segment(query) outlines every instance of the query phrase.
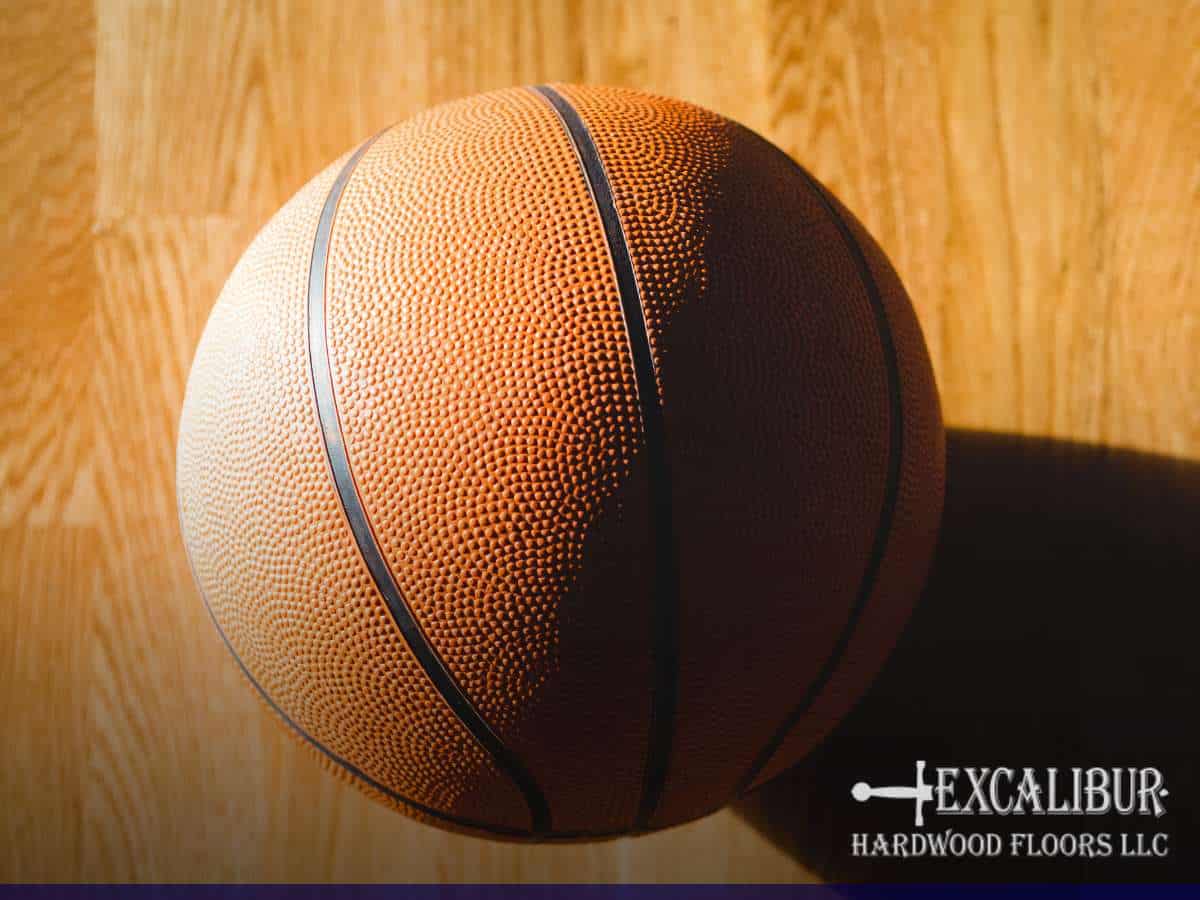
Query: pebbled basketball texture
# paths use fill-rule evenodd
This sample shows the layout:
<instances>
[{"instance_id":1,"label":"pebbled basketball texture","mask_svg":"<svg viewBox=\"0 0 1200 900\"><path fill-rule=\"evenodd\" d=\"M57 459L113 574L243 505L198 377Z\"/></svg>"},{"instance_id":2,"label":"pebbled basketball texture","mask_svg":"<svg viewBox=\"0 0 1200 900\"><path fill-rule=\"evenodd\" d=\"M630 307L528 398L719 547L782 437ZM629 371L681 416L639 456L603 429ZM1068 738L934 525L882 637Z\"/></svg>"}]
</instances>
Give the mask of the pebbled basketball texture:
<instances>
[{"instance_id":1,"label":"pebbled basketball texture","mask_svg":"<svg viewBox=\"0 0 1200 900\"><path fill-rule=\"evenodd\" d=\"M658 829L707 814L801 758L831 730L873 679L907 619L932 553L942 501L943 436L933 375L912 306L885 256L853 216L783 152L738 124L686 103L625 90L561 85L500 91L443 105L389 129L318 175L268 223L236 266L214 308L193 362L180 427L177 480L182 529L197 582L222 637L260 695L315 755L373 796L431 824L509 839L582 839Z\"/></svg>"}]
</instances>

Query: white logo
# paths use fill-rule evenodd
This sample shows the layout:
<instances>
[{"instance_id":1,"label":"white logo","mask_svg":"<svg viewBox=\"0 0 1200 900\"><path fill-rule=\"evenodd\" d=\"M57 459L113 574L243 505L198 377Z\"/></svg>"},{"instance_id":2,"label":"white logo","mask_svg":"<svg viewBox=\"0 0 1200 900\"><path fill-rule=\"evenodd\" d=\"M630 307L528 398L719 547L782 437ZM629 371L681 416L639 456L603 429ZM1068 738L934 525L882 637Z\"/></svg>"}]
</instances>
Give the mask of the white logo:
<instances>
[{"instance_id":1,"label":"white logo","mask_svg":"<svg viewBox=\"0 0 1200 900\"><path fill-rule=\"evenodd\" d=\"M1053 817L1085 816L1162 817L1166 812L1163 800L1169 796L1161 770L1151 767L1016 768L1005 766L933 767L932 782L926 782L926 761L916 760L914 784L874 787L862 780L852 786L850 794L859 804L874 799L900 799L914 802L914 823L919 832L852 832L851 855L858 857L988 857L1163 858L1170 854L1169 833L1132 828L1127 830L1023 830L1020 826L1004 831L961 830L954 828L924 830L927 816L1020 816Z\"/></svg>"},{"instance_id":2,"label":"white logo","mask_svg":"<svg viewBox=\"0 0 1200 900\"><path fill-rule=\"evenodd\" d=\"M1161 817L1165 812L1163 801L1169 794L1161 771L1152 767L1075 767L1063 770L1057 768L967 767L937 767L935 781L932 785L924 781L925 760L917 760L914 785L875 787L861 781L853 785L850 795L860 803L875 798L914 800L915 806L914 825L924 827L924 804L935 803L935 815L1050 815L1055 816L1116 814ZM960 791L965 787L966 799L960 799Z\"/></svg>"},{"instance_id":3,"label":"white logo","mask_svg":"<svg viewBox=\"0 0 1200 900\"><path fill-rule=\"evenodd\" d=\"M916 763L915 786L893 786L873 788L865 782L858 782L852 787L851 794L859 803L874 798L901 799L911 799L915 801L915 826L924 827L923 807L925 803L933 800L933 787L925 783L923 777L926 762L919 759Z\"/></svg>"}]
</instances>

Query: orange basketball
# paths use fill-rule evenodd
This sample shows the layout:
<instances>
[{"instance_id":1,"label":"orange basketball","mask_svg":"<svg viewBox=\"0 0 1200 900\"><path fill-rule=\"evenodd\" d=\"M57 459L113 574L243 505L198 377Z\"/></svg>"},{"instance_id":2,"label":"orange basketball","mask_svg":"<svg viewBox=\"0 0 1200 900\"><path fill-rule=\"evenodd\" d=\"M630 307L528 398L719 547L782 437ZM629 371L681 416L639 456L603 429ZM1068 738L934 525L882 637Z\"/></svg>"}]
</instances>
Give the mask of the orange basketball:
<instances>
[{"instance_id":1,"label":"orange basketball","mask_svg":"<svg viewBox=\"0 0 1200 900\"><path fill-rule=\"evenodd\" d=\"M250 682L289 728L331 766L376 798L431 824L509 838L587 839L658 829L707 814L798 760L828 732L869 684L905 622L929 561L942 502L943 436L933 375L914 313L894 270L858 221L808 173L772 144L730 120L685 103L620 89L561 85L500 91L440 106L376 136L317 176L270 221L239 261L215 306L194 360L180 426L177 495L193 571L217 628Z\"/></svg>"}]
</instances>

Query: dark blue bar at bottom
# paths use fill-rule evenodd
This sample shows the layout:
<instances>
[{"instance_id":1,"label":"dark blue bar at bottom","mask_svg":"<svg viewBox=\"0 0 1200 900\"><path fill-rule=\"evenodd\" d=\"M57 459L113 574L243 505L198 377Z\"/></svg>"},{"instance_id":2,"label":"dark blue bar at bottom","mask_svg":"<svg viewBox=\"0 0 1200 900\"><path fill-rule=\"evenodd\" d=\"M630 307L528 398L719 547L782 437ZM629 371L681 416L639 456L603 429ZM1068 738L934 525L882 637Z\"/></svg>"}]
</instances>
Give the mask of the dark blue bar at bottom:
<instances>
[{"instance_id":1,"label":"dark blue bar at bottom","mask_svg":"<svg viewBox=\"0 0 1200 900\"><path fill-rule=\"evenodd\" d=\"M968 885L926 884L874 885L385 885L0 885L0 900L23 898L87 898L91 900L122 900L135 897L144 900L350 900L586 900L790 900L1001 900L1055 900L1060 897L1075 900L1171 900L1200 897L1200 885L1082 885L1056 884Z\"/></svg>"}]
</instances>

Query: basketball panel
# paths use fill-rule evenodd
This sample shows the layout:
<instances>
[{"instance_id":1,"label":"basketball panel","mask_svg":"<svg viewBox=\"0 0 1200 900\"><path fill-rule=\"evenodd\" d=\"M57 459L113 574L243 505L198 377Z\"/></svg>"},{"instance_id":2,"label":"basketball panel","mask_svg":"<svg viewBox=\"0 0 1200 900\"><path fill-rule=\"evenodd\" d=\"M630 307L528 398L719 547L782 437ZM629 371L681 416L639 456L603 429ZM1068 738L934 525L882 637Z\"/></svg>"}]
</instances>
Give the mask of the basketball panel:
<instances>
[{"instance_id":1,"label":"basketball panel","mask_svg":"<svg viewBox=\"0 0 1200 900\"><path fill-rule=\"evenodd\" d=\"M890 449L889 378L871 300L859 267L819 196L786 154L739 126L687 104L614 89L562 87L587 124L603 159L636 268L661 387L679 569L677 706L665 789L652 825L662 826L706 813L731 798L774 732L825 668L851 620L881 518Z\"/></svg>"},{"instance_id":2,"label":"basketball panel","mask_svg":"<svg viewBox=\"0 0 1200 900\"><path fill-rule=\"evenodd\" d=\"M520 829L530 825L525 803L442 701L410 653L359 556L332 483L314 411L306 339L306 302L309 266L318 216L344 158L311 182L270 221L241 259L215 305L192 366L180 427L177 474L182 527L195 575L215 620L231 648L267 697L314 741L400 796L453 815Z\"/></svg>"},{"instance_id":3,"label":"basketball panel","mask_svg":"<svg viewBox=\"0 0 1200 900\"><path fill-rule=\"evenodd\" d=\"M834 729L872 685L901 634L924 585L937 540L945 489L945 456L944 433L933 370L917 317L902 282L881 248L857 218L828 191L825 198L858 247L883 304L897 360L902 414L902 453L894 513L876 584L843 661L807 714L793 727L754 783L761 784L798 762Z\"/></svg>"},{"instance_id":4,"label":"basketball panel","mask_svg":"<svg viewBox=\"0 0 1200 900\"><path fill-rule=\"evenodd\" d=\"M638 798L648 716L650 565L639 414L621 310L604 235L574 150L549 106L529 90L510 90L443 105L384 134L358 167L341 200L331 240L327 300L334 391L351 469L374 536L426 640L489 726L536 780L549 803L554 831L627 829Z\"/></svg>"}]
</instances>

